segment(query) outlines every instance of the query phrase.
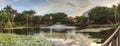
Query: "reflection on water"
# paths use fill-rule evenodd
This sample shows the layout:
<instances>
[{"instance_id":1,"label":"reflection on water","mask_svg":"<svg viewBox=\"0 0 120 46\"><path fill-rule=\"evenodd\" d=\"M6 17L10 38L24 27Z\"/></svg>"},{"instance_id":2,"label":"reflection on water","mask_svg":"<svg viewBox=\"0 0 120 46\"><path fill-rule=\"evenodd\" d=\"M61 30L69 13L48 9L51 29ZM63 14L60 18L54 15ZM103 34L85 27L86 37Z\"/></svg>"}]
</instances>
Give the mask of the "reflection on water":
<instances>
[{"instance_id":1,"label":"reflection on water","mask_svg":"<svg viewBox=\"0 0 120 46\"><path fill-rule=\"evenodd\" d=\"M25 28L21 29L9 29L3 30L3 33L11 33L23 35L31 35L39 33L41 31L40 28Z\"/></svg>"},{"instance_id":2,"label":"reflection on water","mask_svg":"<svg viewBox=\"0 0 120 46\"><path fill-rule=\"evenodd\" d=\"M93 39L87 38L90 36L85 36L85 35L78 33L80 34L72 35L64 33L57 33L49 34L51 33L46 33L44 34L39 34L35 35L36 37L41 36L46 37L47 40L54 42L55 46L100 46L100 44L95 44L97 43L93 42Z\"/></svg>"},{"instance_id":3,"label":"reflection on water","mask_svg":"<svg viewBox=\"0 0 120 46\"><path fill-rule=\"evenodd\" d=\"M46 40L54 42L55 46L101 46L99 45L92 41L94 40L87 37L90 37L86 35L86 36L82 34L78 33L73 35L70 34L65 32L66 30L60 33L58 31L57 34L54 30L54 33L51 34L51 32L50 34L48 30L50 29L46 29L42 30L39 28L26 28L22 29L18 29L8 30L4 30L4 33L9 33L10 30L10 33L20 34L25 35L31 35L37 37L42 36L46 38Z\"/></svg>"},{"instance_id":4,"label":"reflection on water","mask_svg":"<svg viewBox=\"0 0 120 46\"><path fill-rule=\"evenodd\" d=\"M8 29L1 31L4 33L13 33L23 35L28 35L39 34L40 32L43 33L43 32L46 33L50 33L50 29L46 29L34 28L25 28L21 29ZM66 30L59 31L53 30L53 32L60 33L71 33L67 31L72 31L68 29L64 29Z\"/></svg>"}]
</instances>

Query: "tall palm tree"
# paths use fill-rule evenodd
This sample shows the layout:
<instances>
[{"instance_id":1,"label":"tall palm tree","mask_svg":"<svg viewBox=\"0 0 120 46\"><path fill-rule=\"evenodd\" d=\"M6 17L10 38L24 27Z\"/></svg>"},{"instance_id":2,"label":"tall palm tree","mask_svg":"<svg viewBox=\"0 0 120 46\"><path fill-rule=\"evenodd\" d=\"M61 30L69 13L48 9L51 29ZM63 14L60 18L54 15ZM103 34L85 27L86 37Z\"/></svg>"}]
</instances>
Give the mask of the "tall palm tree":
<instances>
[{"instance_id":1,"label":"tall palm tree","mask_svg":"<svg viewBox=\"0 0 120 46\"><path fill-rule=\"evenodd\" d=\"M29 10L27 11L23 11L23 14L27 15L27 25L30 23L32 25L33 25L32 22L32 18L36 12L33 10ZM27 27L28 27L29 26L27 26ZM27 34L28 34L28 33L27 32Z\"/></svg>"},{"instance_id":2,"label":"tall palm tree","mask_svg":"<svg viewBox=\"0 0 120 46\"><path fill-rule=\"evenodd\" d=\"M32 18L36 12L34 10L31 10L27 11L23 11L23 14L27 15L27 18L30 20L26 20L29 22L33 19ZM29 18L30 18L31 19L29 19Z\"/></svg>"},{"instance_id":3,"label":"tall palm tree","mask_svg":"<svg viewBox=\"0 0 120 46\"><path fill-rule=\"evenodd\" d=\"M12 26L13 24L13 20L14 16L17 12L18 11L14 9L9 5L8 5L2 9L2 12L7 15L8 19L7 17L7 21L10 26L10 27L14 27Z\"/></svg>"},{"instance_id":4,"label":"tall palm tree","mask_svg":"<svg viewBox=\"0 0 120 46\"><path fill-rule=\"evenodd\" d=\"M115 23L119 22L117 20L117 16L116 18L117 14L117 6L115 5L113 5L114 15L115 19Z\"/></svg>"},{"instance_id":5,"label":"tall palm tree","mask_svg":"<svg viewBox=\"0 0 120 46\"><path fill-rule=\"evenodd\" d=\"M13 9L10 5L6 5L8 6L4 7L2 11L6 14L7 14L8 18L8 22L11 21L9 22L13 22L13 18L14 16L17 12L17 10Z\"/></svg>"}]
</instances>

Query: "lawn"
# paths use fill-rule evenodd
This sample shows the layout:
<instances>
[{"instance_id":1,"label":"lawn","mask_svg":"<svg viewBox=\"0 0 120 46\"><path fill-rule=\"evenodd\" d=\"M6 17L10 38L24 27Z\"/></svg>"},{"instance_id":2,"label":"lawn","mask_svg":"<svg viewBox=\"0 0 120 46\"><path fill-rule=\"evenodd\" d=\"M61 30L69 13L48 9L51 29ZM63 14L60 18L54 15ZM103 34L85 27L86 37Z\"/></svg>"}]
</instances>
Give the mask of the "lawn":
<instances>
[{"instance_id":1,"label":"lawn","mask_svg":"<svg viewBox=\"0 0 120 46\"><path fill-rule=\"evenodd\" d=\"M101 27L99 28L89 28L80 30L77 32L99 32L103 30L108 30L114 28L112 27L103 27L105 28Z\"/></svg>"},{"instance_id":2,"label":"lawn","mask_svg":"<svg viewBox=\"0 0 120 46\"><path fill-rule=\"evenodd\" d=\"M15 27L11 28L3 28L6 30L16 29L20 29L29 28L33 28L31 27Z\"/></svg>"}]
</instances>

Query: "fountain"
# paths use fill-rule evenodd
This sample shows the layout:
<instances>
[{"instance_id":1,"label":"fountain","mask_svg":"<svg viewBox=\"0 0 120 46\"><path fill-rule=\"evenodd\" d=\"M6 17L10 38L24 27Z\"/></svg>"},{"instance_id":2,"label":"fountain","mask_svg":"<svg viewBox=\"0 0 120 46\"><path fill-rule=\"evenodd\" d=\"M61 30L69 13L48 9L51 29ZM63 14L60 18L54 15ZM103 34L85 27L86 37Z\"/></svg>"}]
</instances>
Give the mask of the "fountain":
<instances>
[{"instance_id":1,"label":"fountain","mask_svg":"<svg viewBox=\"0 0 120 46\"><path fill-rule=\"evenodd\" d=\"M62 31L66 29L68 29L67 33L75 33L75 29L78 27L72 26L68 26L58 23L56 24L51 26L45 27L39 27L42 29L50 29L50 33L54 32L52 31L54 30L58 32Z\"/></svg>"},{"instance_id":2,"label":"fountain","mask_svg":"<svg viewBox=\"0 0 120 46\"><path fill-rule=\"evenodd\" d=\"M58 23L53 25L45 27L39 27L42 29L49 29L50 33L45 33L43 34L43 31L41 31L39 36L44 36L46 39L46 40L54 42L54 46L101 46L93 42L94 39L90 39L89 36L90 35L86 35L79 33L76 34L76 33L75 29L78 27L73 26L69 26ZM53 33L54 31L58 32L67 31L67 33ZM66 31L66 29L67 29L67 30ZM42 35L41 35L41 34L42 34Z\"/></svg>"}]
</instances>

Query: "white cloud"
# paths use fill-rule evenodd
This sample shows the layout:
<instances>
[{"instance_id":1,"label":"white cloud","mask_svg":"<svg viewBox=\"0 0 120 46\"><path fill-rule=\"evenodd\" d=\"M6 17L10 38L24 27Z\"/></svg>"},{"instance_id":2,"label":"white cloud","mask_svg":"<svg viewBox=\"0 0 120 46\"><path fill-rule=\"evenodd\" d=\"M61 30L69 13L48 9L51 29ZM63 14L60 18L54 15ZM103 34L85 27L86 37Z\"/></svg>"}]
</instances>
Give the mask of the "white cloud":
<instances>
[{"instance_id":1,"label":"white cloud","mask_svg":"<svg viewBox=\"0 0 120 46\"><path fill-rule=\"evenodd\" d=\"M68 14L69 15L74 16L78 16L83 15L81 14L88 10L96 6L110 6L114 4L116 4L120 1L118 0L46 0L46 2L44 2L48 5L41 6L37 5L33 7L36 9L37 9L37 11L41 12L39 14L45 13L44 14L46 13L55 12L64 12ZM39 10L38 11L38 9L39 9Z\"/></svg>"},{"instance_id":2,"label":"white cloud","mask_svg":"<svg viewBox=\"0 0 120 46\"><path fill-rule=\"evenodd\" d=\"M0 6L3 6L7 4L5 0L0 0Z\"/></svg>"},{"instance_id":3,"label":"white cloud","mask_svg":"<svg viewBox=\"0 0 120 46\"><path fill-rule=\"evenodd\" d=\"M12 1L17 2L20 0L0 0L0 5L3 6L7 5L8 3L8 2Z\"/></svg>"},{"instance_id":4,"label":"white cloud","mask_svg":"<svg viewBox=\"0 0 120 46\"><path fill-rule=\"evenodd\" d=\"M11 1L17 2L20 0L13 0Z\"/></svg>"},{"instance_id":5,"label":"white cloud","mask_svg":"<svg viewBox=\"0 0 120 46\"><path fill-rule=\"evenodd\" d=\"M78 16L83 15L81 14L92 8L96 6L109 6L109 7L114 4L118 4L116 3L120 2L120 0L46 0L46 2L43 2L45 3L39 5L39 4L35 6L33 6L33 9L37 11L37 14L44 14L48 13L61 12L65 12L67 14L71 16ZM0 6L4 6L8 4L7 3L12 1L17 2L22 0L0 0Z\"/></svg>"}]
</instances>

